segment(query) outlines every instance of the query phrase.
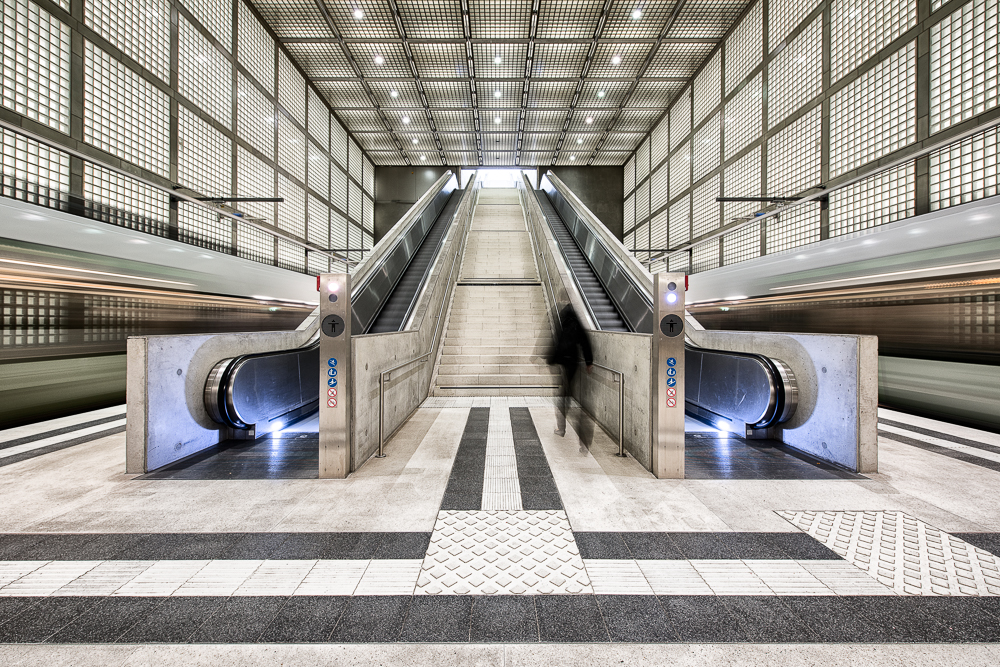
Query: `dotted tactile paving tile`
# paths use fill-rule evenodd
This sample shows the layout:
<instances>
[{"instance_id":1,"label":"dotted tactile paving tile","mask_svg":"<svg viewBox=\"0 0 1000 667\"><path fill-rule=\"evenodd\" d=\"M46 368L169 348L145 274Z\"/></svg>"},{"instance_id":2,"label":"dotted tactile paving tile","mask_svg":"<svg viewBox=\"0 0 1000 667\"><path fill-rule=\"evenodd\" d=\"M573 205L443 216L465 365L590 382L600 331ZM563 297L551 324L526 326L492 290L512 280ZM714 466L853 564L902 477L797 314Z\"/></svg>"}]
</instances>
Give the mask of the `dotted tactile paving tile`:
<instances>
[{"instance_id":1,"label":"dotted tactile paving tile","mask_svg":"<svg viewBox=\"0 0 1000 667\"><path fill-rule=\"evenodd\" d=\"M581 594L594 593L565 512L560 510L526 511L481 511L443 511L439 514L417 583L416 594L485 595L513 594L518 595Z\"/></svg>"},{"instance_id":2,"label":"dotted tactile paving tile","mask_svg":"<svg viewBox=\"0 0 1000 667\"><path fill-rule=\"evenodd\" d=\"M870 511L860 512L838 511L779 511L779 515L818 540L879 582L901 595L975 596L1000 595L1000 564L995 556L905 513L896 511Z\"/></svg>"}]
</instances>

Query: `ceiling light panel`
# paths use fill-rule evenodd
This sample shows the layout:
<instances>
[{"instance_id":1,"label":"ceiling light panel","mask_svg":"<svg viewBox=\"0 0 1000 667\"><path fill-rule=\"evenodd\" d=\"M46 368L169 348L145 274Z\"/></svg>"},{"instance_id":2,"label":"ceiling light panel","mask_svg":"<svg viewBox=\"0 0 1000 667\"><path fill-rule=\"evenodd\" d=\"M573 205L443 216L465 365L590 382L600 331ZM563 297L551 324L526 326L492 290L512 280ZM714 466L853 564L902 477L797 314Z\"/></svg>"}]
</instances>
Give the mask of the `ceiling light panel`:
<instances>
[{"instance_id":1,"label":"ceiling light panel","mask_svg":"<svg viewBox=\"0 0 1000 667\"><path fill-rule=\"evenodd\" d=\"M599 78L635 77L652 48L652 44L640 43L600 43L596 49L588 76ZM613 64L616 58L620 58L619 64Z\"/></svg>"},{"instance_id":2,"label":"ceiling light panel","mask_svg":"<svg viewBox=\"0 0 1000 667\"><path fill-rule=\"evenodd\" d=\"M645 137L645 133L610 132L607 137L602 147L602 151L633 151L642 142Z\"/></svg>"},{"instance_id":3,"label":"ceiling light panel","mask_svg":"<svg viewBox=\"0 0 1000 667\"><path fill-rule=\"evenodd\" d=\"M595 166L622 166L632 157L632 152L611 152L602 150L596 155L592 164Z\"/></svg>"},{"instance_id":4,"label":"ceiling light panel","mask_svg":"<svg viewBox=\"0 0 1000 667\"><path fill-rule=\"evenodd\" d=\"M440 132L472 132L475 130L474 117L472 111L445 111L435 110L431 112L437 128Z\"/></svg>"},{"instance_id":5,"label":"ceiling light panel","mask_svg":"<svg viewBox=\"0 0 1000 667\"><path fill-rule=\"evenodd\" d=\"M750 4L750 0L689 0L683 7L670 31L668 36L672 38L699 38L716 39L721 38L738 17L745 7Z\"/></svg>"},{"instance_id":6,"label":"ceiling light panel","mask_svg":"<svg viewBox=\"0 0 1000 667\"><path fill-rule=\"evenodd\" d=\"M578 151L593 151L596 147L604 132L568 132L564 142L564 149Z\"/></svg>"},{"instance_id":7,"label":"ceiling light panel","mask_svg":"<svg viewBox=\"0 0 1000 667\"><path fill-rule=\"evenodd\" d=\"M338 44L323 44L293 43L284 45L292 57L299 65L308 78L312 79L322 77L355 77L355 72Z\"/></svg>"},{"instance_id":8,"label":"ceiling light panel","mask_svg":"<svg viewBox=\"0 0 1000 667\"><path fill-rule=\"evenodd\" d=\"M352 133L357 132L385 132L385 126L377 112L373 111L358 111L342 110L336 109L335 112L340 119L347 130Z\"/></svg>"},{"instance_id":9,"label":"ceiling light panel","mask_svg":"<svg viewBox=\"0 0 1000 667\"><path fill-rule=\"evenodd\" d=\"M334 2L325 0L324 3L338 30L344 39L355 39L374 40L395 39L399 37L391 12L387 3L379 1L375 2L368 0L338 0ZM360 20L354 16L355 9L362 9L363 16Z\"/></svg>"},{"instance_id":10,"label":"ceiling light panel","mask_svg":"<svg viewBox=\"0 0 1000 667\"><path fill-rule=\"evenodd\" d=\"M519 111L506 111L484 110L480 112L481 124L481 131L504 132L516 132L518 129L519 115ZM500 122L495 122L498 118Z\"/></svg>"},{"instance_id":11,"label":"ceiling light panel","mask_svg":"<svg viewBox=\"0 0 1000 667\"><path fill-rule=\"evenodd\" d=\"M656 120L662 116L664 110L656 109L651 110L639 109L624 109L614 126L614 130L633 132L638 132L645 133L650 131Z\"/></svg>"},{"instance_id":12,"label":"ceiling light panel","mask_svg":"<svg viewBox=\"0 0 1000 667\"><path fill-rule=\"evenodd\" d=\"M537 111L529 110L526 112L525 127L525 131L553 131L558 132L562 130L567 114L561 111Z\"/></svg>"},{"instance_id":13,"label":"ceiling light panel","mask_svg":"<svg viewBox=\"0 0 1000 667\"><path fill-rule=\"evenodd\" d=\"M469 76L464 44L410 44L419 75L423 78L464 78Z\"/></svg>"},{"instance_id":14,"label":"ceiling light panel","mask_svg":"<svg viewBox=\"0 0 1000 667\"><path fill-rule=\"evenodd\" d=\"M388 120L391 128L397 132L430 132L431 129L423 109L415 110L408 110L386 109L383 112Z\"/></svg>"},{"instance_id":15,"label":"ceiling light panel","mask_svg":"<svg viewBox=\"0 0 1000 667\"><path fill-rule=\"evenodd\" d=\"M522 147L522 151L554 151L558 143L560 133L535 133L527 132L523 134Z\"/></svg>"},{"instance_id":16,"label":"ceiling light panel","mask_svg":"<svg viewBox=\"0 0 1000 667\"><path fill-rule=\"evenodd\" d=\"M253 4L260 13L263 19L279 38L297 38L308 37L319 38L332 36L325 20L318 8L314 0L253 0Z\"/></svg>"},{"instance_id":17,"label":"ceiling light panel","mask_svg":"<svg viewBox=\"0 0 1000 667\"><path fill-rule=\"evenodd\" d=\"M399 137L405 149L410 151L423 150L437 151L437 147L432 133L414 133L400 133Z\"/></svg>"},{"instance_id":18,"label":"ceiling light panel","mask_svg":"<svg viewBox=\"0 0 1000 667\"><path fill-rule=\"evenodd\" d=\"M532 77L551 78L576 78L580 77L589 47L585 44L536 44L531 74Z\"/></svg>"},{"instance_id":19,"label":"ceiling light panel","mask_svg":"<svg viewBox=\"0 0 1000 667\"><path fill-rule=\"evenodd\" d=\"M492 44L486 43L484 44L473 44L473 52L476 78L520 78L524 76L527 54L527 44ZM501 62L497 64L495 60L499 57Z\"/></svg>"},{"instance_id":20,"label":"ceiling light panel","mask_svg":"<svg viewBox=\"0 0 1000 667\"><path fill-rule=\"evenodd\" d=\"M469 83L463 81L449 82L434 82L424 82L423 84L429 107L434 108L472 108L472 99Z\"/></svg>"},{"instance_id":21,"label":"ceiling light panel","mask_svg":"<svg viewBox=\"0 0 1000 667\"><path fill-rule=\"evenodd\" d=\"M532 80L529 87L528 106L532 108L549 107L567 108L571 105L577 84L572 82L551 82Z\"/></svg>"},{"instance_id":22,"label":"ceiling light panel","mask_svg":"<svg viewBox=\"0 0 1000 667\"><path fill-rule=\"evenodd\" d=\"M542 152L524 152L520 153L520 166L526 167L533 166L547 166L551 164L553 153L552 151L546 151Z\"/></svg>"},{"instance_id":23,"label":"ceiling light panel","mask_svg":"<svg viewBox=\"0 0 1000 667\"><path fill-rule=\"evenodd\" d=\"M483 151L483 158L484 166L502 166L506 167L515 166L515 153L511 151Z\"/></svg>"},{"instance_id":24,"label":"ceiling light panel","mask_svg":"<svg viewBox=\"0 0 1000 667\"><path fill-rule=\"evenodd\" d=\"M514 151L516 147L517 133L504 133L484 132L482 135L482 143L484 151L501 152L510 151Z\"/></svg>"},{"instance_id":25,"label":"ceiling light panel","mask_svg":"<svg viewBox=\"0 0 1000 667\"><path fill-rule=\"evenodd\" d=\"M570 123L569 131L603 131L614 116L614 112L609 110L601 110L583 109L577 108L574 113ZM589 118L591 122L587 122Z\"/></svg>"},{"instance_id":26,"label":"ceiling light panel","mask_svg":"<svg viewBox=\"0 0 1000 667\"><path fill-rule=\"evenodd\" d=\"M463 39L463 33L461 11L461 3L457 0L397 0L401 18L409 39Z\"/></svg>"},{"instance_id":27,"label":"ceiling light panel","mask_svg":"<svg viewBox=\"0 0 1000 667\"><path fill-rule=\"evenodd\" d=\"M386 108L416 108L422 106L416 84L406 81L390 81L370 80L369 85L379 105Z\"/></svg>"},{"instance_id":28,"label":"ceiling light panel","mask_svg":"<svg viewBox=\"0 0 1000 667\"><path fill-rule=\"evenodd\" d=\"M531 11L531 3L524 0L517 1L505 0L469 0L469 8L471 37L475 39L512 38L525 38L529 37Z\"/></svg>"},{"instance_id":29,"label":"ceiling light panel","mask_svg":"<svg viewBox=\"0 0 1000 667\"><path fill-rule=\"evenodd\" d=\"M591 152L579 151L568 151L564 148L559 154L556 164L562 166L562 165L569 166L586 166L588 160L589 160Z\"/></svg>"},{"instance_id":30,"label":"ceiling light panel","mask_svg":"<svg viewBox=\"0 0 1000 667\"><path fill-rule=\"evenodd\" d=\"M448 165L465 166L477 166L479 162L478 159L478 153L474 152L445 152L445 158Z\"/></svg>"},{"instance_id":31,"label":"ceiling light panel","mask_svg":"<svg viewBox=\"0 0 1000 667\"><path fill-rule=\"evenodd\" d=\"M644 76L655 77L691 77L694 73L707 58L715 47L715 44L683 43L665 43L660 46Z\"/></svg>"},{"instance_id":32,"label":"ceiling light panel","mask_svg":"<svg viewBox=\"0 0 1000 667\"><path fill-rule=\"evenodd\" d=\"M381 166L385 166L404 165L405 163L402 157L398 151L394 151L390 152L368 152L368 156L374 165Z\"/></svg>"},{"instance_id":33,"label":"ceiling light panel","mask_svg":"<svg viewBox=\"0 0 1000 667\"><path fill-rule=\"evenodd\" d=\"M631 85L630 82L609 80L596 82L589 81L584 83L578 105L594 108L618 108Z\"/></svg>"},{"instance_id":34,"label":"ceiling light panel","mask_svg":"<svg viewBox=\"0 0 1000 667\"><path fill-rule=\"evenodd\" d=\"M543 0L540 4L537 37L543 39L589 39L593 38L604 2L600 0Z\"/></svg>"},{"instance_id":35,"label":"ceiling light panel","mask_svg":"<svg viewBox=\"0 0 1000 667\"><path fill-rule=\"evenodd\" d=\"M512 82L504 82L484 80L477 80L478 104L479 108L520 108L523 86L522 81ZM499 90L500 96L495 96Z\"/></svg>"},{"instance_id":36,"label":"ceiling light panel","mask_svg":"<svg viewBox=\"0 0 1000 667\"><path fill-rule=\"evenodd\" d=\"M467 132L443 132L438 134L441 140L443 149L447 152L459 152L476 151L478 148L474 134Z\"/></svg>"},{"instance_id":37,"label":"ceiling light panel","mask_svg":"<svg viewBox=\"0 0 1000 667\"><path fill-rule=\"evenodd\" d=\"M684 86L684 82L639 82L628 102L629 107L658 108L664 111L668 106L670 101Z\"/></svg>"},{"instance_id":38,"label":"ceiling light panel","mask_svg":"<svg viewBox=\"0 0 1000 667\"><path fill-rule=\"evenodd\" d=\"M352 134L353 136L362 149L366 151L399 151L391 135L386 132L379 133L371 132L360 132Z\"/></svg>"},{"instance_id":39,"label":"ceiling light panel","mask_svg":"<svg viewBox=\"0 0 1000 667\"><path fill-rule=\"evenodd\" d=\"M401 43L374 43L357 43L349 44L348 47L363 76L372 78L405 77L413 76ZM382 58L382 63L378 64L378 58Z\"/></svg>"},{"instance_id":40,"label":"ceiling light panel","mask_svg":"<svg viewBox=\"0 0 1000 667\"><path fill-rule=\"evenodd\" d=\"M602 34L602 38L611 39L638 39L645 38L654 39L658 37L675 5L675 0L660 1L656 0L642 2L638 0L629 1L618 0L611 9ZM635 17L638 9L638 18Z\"/></svg>"},{"instance_id":41,"label":"ceiling light panel","mask_svg":"<svg viewBox=\"0 0 1000 667\"><path fill-rule=\"evenodd\" d=\"M370 109L374 108L361 82L316 82L315 86L331 107L338 110L345 109Z\"/></svg>"},{"instance_id":42,"label":"ceiling light panel","mask_svg":"<svg viewBox=\"0 0 1000 667\"><path fill-rule=\"evenodd\" d=\"M443 164L439 153L435 148L434 150L420 151L406 151L406 154L409 159L411 164L415 166L439 166Z\"/></svg>"}]
</instances>

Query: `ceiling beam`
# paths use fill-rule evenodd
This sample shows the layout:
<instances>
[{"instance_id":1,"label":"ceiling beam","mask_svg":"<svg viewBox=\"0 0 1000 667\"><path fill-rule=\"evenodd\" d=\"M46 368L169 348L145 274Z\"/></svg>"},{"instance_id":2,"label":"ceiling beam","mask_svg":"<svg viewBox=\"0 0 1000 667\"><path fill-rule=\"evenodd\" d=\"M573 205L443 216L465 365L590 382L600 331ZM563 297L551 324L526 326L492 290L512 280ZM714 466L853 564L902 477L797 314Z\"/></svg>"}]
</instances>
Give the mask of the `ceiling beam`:
<instances>
[{"instance_id":1,"label":"ceiling beam","mask_svg":"<svg viewBox=\"0 0 1000 667\"><path fill-rule=\"evenodd\" d=\"M549 78L531 77L532 82L545 83L561 83L596 82L608 84L623 83L644 82L684 83L690 82L690 77L606 77L602 78L594 77L555 77ZM389 83L416 83L417 77L409 76L382 77L365 79L357 76L338 77L332 76L310 76L309 80L313 82L329 83L344 82L361 82L365 80ZM418 77L423 83L467 83L473 80L469 77L456 77L442 78ZM481 78L478 80L500 83L521 83L525 79L519 78L497 78L485 79Z\"/></svg>"},{"instance_id":2,"label":"ceiling beam","mask_svg":"<svg viewBox=\"0 0 1000 667\"><path fill-rule=\"evenodd\" d=\"M532 40L535 44L552 45L590 45L594 39L580 38L499 38L495 39L469 39L473 45L528 45ZM388 39L346 38L342 40L323 37L303 37L301 38L283 38L278 40L280 44L329 44L368 45L372 43L385 44L400 44L405 40L399 39ZM666 39L661 42L656 38L613 39L601 38L598 44L654 44L658 43L677 44L703 44L714 45L719 43L719 39L697 38L676 38ZM458 38L411 38L406 40L412 45L464 45L466 40Z\"/></svg>"},{"instance_id":3,"label":"ceiling beam","mask_svg":"<svg viewBox=\"0 0 1000 667\"><path fill-rule=\"evenodd\" d=\"M529 29L529 38L527 48L525 68L524 72L518 122L518 132L515 147L515 158L514 162L516 166L520 166L520 153L524 134L531 76L533 66L535 46L535 40L538 25L540 0L532 0L531 15Z\"/></svg>"}]
</instances>

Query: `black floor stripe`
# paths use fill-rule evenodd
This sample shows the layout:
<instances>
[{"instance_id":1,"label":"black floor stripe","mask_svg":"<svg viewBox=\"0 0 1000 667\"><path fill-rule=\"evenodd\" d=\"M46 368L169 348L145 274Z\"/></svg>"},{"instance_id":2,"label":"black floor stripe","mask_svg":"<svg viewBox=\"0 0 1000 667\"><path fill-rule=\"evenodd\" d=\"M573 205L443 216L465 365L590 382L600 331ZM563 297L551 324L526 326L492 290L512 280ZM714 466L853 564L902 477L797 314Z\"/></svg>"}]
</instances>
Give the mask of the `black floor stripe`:
<instances>
[{"instance_id":1,"label":"black floor stripe","mask_svg":"<svg viewBox=\"0 0 1000 667\"><path fill-rule=\"evenodd\" d=\"M573 531L582 559L686 560L751 559L774 560L843 560L840 556L806 533L726 532L587 532Z\"/></svg>"},{"instance_id":2,"label":"black floor stripe","mask_svg":"<svg viewBox=\"0 0 1000 667\"><path fill-rule=\"evenodd\" d=\"M202 643L409 642L576 642L627 643L726 642L803 643L1000 642L1000 598L892 596L694 596L552 595L546 596L376 596L336 597L305 596L243 597L83 597L3 598L0 602L0 643Z\"/></svg>"},{"instance_id":3,"label":"black floor stripe","mask_svg":"<svg viewBox=\"0 0 1000 667\"><path fill-rule=\"evenodd\" d=\"M921 440L897 434L879 430L878 435L887 439L906 444L951 458L996 471L1000 471L1000 462L997 462L954 450L946 447L925 442Z\"/></svg>"},{"instance_id":4,"label":"black floor stripe","mask_svg":"<svg viewBox=\"0 0 1000 667\"><path fill-rule=\"evenodd\" d=\"M489 421L490 408L471 408L452 468L441 506L441 510L480 510L482 506L482 499L485 471L487 436Z\"/></svg>"},{"instance_id":5,"label":"black floor stripe","mask_svg":"<svg viewBox=\"0 0 1000 667\"><path fill-rule=\"evenodd\" d=\"M520 408L510 407L509 412L512 429L517 469L523 510L562 510L563 506L551 470L544 453L533 421L528 408Z\"/></svg>"},{"instance_id":6,"label":"black floor stripe","mask_svg":"<svg viewBox=\"0 0 1000 667\"><path fill-rule=\"evenodd\" d=\"M69 426L11 440L0 442L0 450L32 442L73 432L86 428L124 419L126 414L122 413Z\"/></svg>"},{"instance_id":7,"label":"black floor stripe","mask_svg":"<svg viewBox=\"0 0 1000 667\"><path fill-rule=\"evenodd\" d=\"M0 534L0 561L32 561L45 560L68 561L121 560L274 560L423 559L431 536L429 532L324 532L276 533L164 533L110 534L106 533L52 534Z\"/></svg>"},{"instance_id":8,"label":"black floor stripe","mask_svg":"<svg viewBox=\"0 0 1000 667\"><path fill-rule=\"evenodd\" d=\"M9 465L85 443L105 437L121 433L125 431L126 426L120 426L114 428L87 435L46 446L41 447L17 454L0 458L0 467Z\"/></svg>"},{"instance_id":9,"label":"black floor stripe","mask_svg":"<svg viewBox=\"0 0 1000 667\"><path fill-rule=\"evenodd\" d=\"M900 422L879 418L878 423L906 430L915 433L930 436L939 439L979 449L993 453L1000 454L1000 446L996 446L961 437L924 428Z\"/></svg>"}]
</instances>

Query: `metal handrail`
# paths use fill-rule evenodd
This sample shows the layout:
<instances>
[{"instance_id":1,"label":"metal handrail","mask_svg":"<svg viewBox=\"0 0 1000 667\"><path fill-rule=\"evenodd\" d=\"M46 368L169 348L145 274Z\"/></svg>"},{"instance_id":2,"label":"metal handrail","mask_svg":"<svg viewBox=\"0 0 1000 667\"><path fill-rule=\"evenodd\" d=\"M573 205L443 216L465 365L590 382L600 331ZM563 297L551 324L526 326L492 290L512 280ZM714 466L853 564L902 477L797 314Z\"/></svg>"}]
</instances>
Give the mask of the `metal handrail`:
<instances>
[{"instance_id":1,"label":"metal handrail","mask_svg":"<svg viewBox=\"0 0 1000 667\"><path fill-rule=\"evenodd\" d=\"M443 297L441 306L438 311L434 334L428 351L419 356L380 372L379 377L379 401L378 434L379 446L374 458L385 458L384 447L385 440L384 427L384 390L387 379L391 381L390 374L416 362L422 362L435 353L444 319L442 315L448 306L448 299ZM467 238L468 224L472 207L471 203L464 212L462 224L463 230L449 273L446 285L452 284L456 264L463 254ZM468 194L470 203L476 191L474 180L472 189Z\"/></svg>"},{"instance_id":2,"label":"metal handrail","mask_svg":"<svg viewBox=\"0 0 1000 667\"><path fill-rule=\"evenodd\" d=\"M627 457L624 447L623 429L624 413L624 372L594 362L592 365L617 375L618 376L615 381L619 383L619 421L618 438L619 450L616 456L623 457Z\"/></svg>"}]
</instances>

